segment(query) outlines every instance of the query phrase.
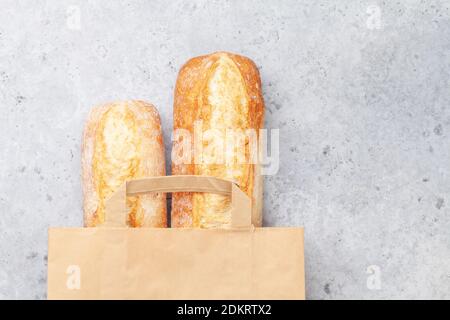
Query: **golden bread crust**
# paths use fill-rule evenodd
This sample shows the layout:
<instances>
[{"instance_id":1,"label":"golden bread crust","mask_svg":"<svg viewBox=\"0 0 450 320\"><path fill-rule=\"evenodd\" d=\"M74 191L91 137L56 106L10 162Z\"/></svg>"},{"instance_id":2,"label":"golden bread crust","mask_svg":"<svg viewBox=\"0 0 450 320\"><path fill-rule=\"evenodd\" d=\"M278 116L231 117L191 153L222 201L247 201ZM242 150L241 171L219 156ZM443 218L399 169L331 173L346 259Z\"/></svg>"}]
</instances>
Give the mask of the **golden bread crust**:
<instances>
[{"instance_id":1,"label":"golden bread crust","mask_svg":"<svg viewBox=\"0 0 450 320\"><path fill-rule=\"evenodd\" d=\"M86 227L96 226L104 222L105 212L105 201L121 184L130 179L165 175L164 147L159 114L154 106L142 101L126 101L107 104L93 108L86 123L83 136L82 153L82 178L84 201L84 223ZM165 193L140 195L135 197L128 197L127 202L128 211L127 224L132 227L167 227Z\"/></svg>"},{"instance_id":2,"label":"golden bread crust","mask_svg":"<svg viewBox=\"0 0 450 320\"><path fill-rule=\"evenodd\" d=\"M180 70L176 85L174 99L174 130L183 129L187 130L194 136L194 125L196 121L201 120L202 131L208 130L212 131L212 135L225 136L228 129L243 132L248 129L254 129L259 139L259 129L263 128L264 114L264 105L261 87L261 81L257 67L251 60L245 57L225 52L218 52L211 54L194 58L188 61ZM173 197L171 218L173 227L221 227L230 225L230 200L223 196L213 194L191 193L174 193ZM172 162L172 175L192 174L214 176L236 181L252 200L253 205L252 220L255 226L262 226L262 181L259 164L233 162L199 163L193 162L189 164L177 163ZM205 151L208 146L208 142L203 141L203 157L214 157L214 151ZM181 149L181 141L175 140L173 144L173 152ZM248 142L246 139L245 156L249 160ZM224 157L231 155L228 148ZM194 138L190 140L194 151Z\"/></svg>"}]
</instances>

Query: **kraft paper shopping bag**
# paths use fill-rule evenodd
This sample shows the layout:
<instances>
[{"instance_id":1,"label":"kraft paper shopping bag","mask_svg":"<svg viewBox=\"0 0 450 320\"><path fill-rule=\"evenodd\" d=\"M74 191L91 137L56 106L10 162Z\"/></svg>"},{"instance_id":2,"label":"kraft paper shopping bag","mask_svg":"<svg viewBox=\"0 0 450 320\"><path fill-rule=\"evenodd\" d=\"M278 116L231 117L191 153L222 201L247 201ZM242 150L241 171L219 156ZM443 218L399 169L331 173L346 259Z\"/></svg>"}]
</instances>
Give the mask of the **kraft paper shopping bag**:
<instances>
[{"instance_id":1,"label":"kraft paper shopping bag","mask_svg":"<svg viewBox=\"0 0 450 320\"><path fill-rule=\"evenodd\" d=\"M237 185L229 181L211 177L195 176L171 176L150 178L128 181L107 202L105 224L99 228L49 228L48 283L48 299L305 299L303 228L254 228L251 224L251 201ZM229 229L127 228L125 223L126 215L126 196L149 192L181 192L185 191L218 193L231 196L232 223Z\"/></svg>"}]
</instances>

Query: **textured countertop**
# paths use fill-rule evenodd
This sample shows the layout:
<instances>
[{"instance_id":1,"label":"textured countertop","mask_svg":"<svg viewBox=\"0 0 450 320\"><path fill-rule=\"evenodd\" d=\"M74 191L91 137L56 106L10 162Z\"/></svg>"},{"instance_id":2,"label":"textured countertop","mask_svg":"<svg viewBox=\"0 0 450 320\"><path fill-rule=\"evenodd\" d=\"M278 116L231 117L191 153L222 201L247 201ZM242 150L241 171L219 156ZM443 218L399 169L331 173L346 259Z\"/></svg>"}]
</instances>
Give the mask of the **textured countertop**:
<instances>
[{"instance_id":1,"label":"textured countertop","mask_svg":"<svg viewBox=\"0 0 450 320\"><path fill-rule=\"evenodd\" d=\"M450 298L450 4L445 1L231 1L71 1L70 5L61 1L2 1L0 13L0 273L0 298L46 298L47 230L48 226L80 226L82 222L80 170L80 145L82 128L88 112L93 105L115 100L142 99L154 103L160 110L169 160L173 91L178 69L190 57L221 50L239 53L252 58L260 68L266 105L266 128L280 128L280 167L278 173L265 178L265 226L305 226L307 297L312 299L363 298Z\"/></svg>"}]
</instances>

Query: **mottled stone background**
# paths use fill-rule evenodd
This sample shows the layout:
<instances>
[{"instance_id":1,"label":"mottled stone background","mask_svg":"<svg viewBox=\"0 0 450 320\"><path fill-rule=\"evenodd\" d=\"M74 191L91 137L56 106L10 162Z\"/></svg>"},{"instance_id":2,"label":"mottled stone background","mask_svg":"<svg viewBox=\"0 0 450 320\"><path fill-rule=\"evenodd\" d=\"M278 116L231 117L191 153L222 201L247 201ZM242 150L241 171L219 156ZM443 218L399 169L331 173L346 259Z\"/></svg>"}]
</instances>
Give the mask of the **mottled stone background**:
<instances>
[{"instance_id":1,"label":"mottled stone background","mask_svg":"<svg viewBox=\"0 0 450 320\"><path fill-rule=\"evenodd\" d=\"M265 226L305 226L307 297L312 299L363 298L450 298L450 3L446 1L163 1L10 1L0 0L0 260L0 298L46 298L47 230L48 226L78 226L82 225L80 170L80 141L83 124L91 106L112 100L143 99L153 102L160 110L168 151L172 124L172 96L178 69L190 57L225 49L251 57L260 68L266 105L266 128L280 128L280 171L265 180Z\"/></svg>"}]
</instances>

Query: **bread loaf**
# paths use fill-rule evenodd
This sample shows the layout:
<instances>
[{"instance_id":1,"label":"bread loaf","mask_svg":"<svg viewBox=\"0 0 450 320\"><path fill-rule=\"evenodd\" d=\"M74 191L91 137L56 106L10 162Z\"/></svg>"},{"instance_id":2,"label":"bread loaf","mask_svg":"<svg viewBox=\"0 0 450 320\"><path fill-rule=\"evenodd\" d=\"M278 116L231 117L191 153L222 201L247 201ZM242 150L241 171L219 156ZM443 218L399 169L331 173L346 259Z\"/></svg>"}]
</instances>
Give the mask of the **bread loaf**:
<instances>
[{"instance_id":1,"label":"bread loaf","mask_svg":"<svg viewBox=\"0 0 450 320\"><path fill-rule=\"evenodd\" d=\"M242 150L245 154L246 162L242 163L237 161L231 162L204 163L195 160L195 155L192 155L190 163L185 161L181 164L178 158L186 144L186 140L178 139L176 134L177 130L184 129L192 134L191 147L194 154L198 148L195 144L195 127L200 119L203 132L210 130L209 136L219 135L226 136L229 129L243 132L248 129L253 129L259 139L259 129L263 127L264 111L264 104L261 89L261 82L257 67L251 60L245 57L225 52L219 52L209 55L197 57L190 60L180 70L176 84L174 100L174 132L172 156L172 175L184 175L188 174L214 176L235 181L252 200L252 221L255 226L262 226L262 177L260 173L260 165L256 163L250 163L249 139L245 138L245 144ZM199 227L208 228L229 226L231 222L230 209L230 199L221 195L197 193L173 193L171 220L172 227ZM213 151L203 149L203 159L214 157ZM225 158L237 150L225 147ZM202 140L202 147L208 147L209 142Z\"/></svg>"},{"instance_id":2,"label":"bread loaf","mask_svg":"<svg viewBox=\"0 0 450 320\"><path fill-rule=\"evenodd\" d=\"M121 184L130 179L165 175L165 164L163 140L159 115L155 107L142 101L126 101L107 104L94 108L89 115L84 131L82 149L82 180L84 200L84 223L86 227L94 227L104 222L105 216L105 201ZM128 210L127 223L130 227L166 227L166 202L165 194L155 193L126 198Z\"/></svg>"}]
</instances>

